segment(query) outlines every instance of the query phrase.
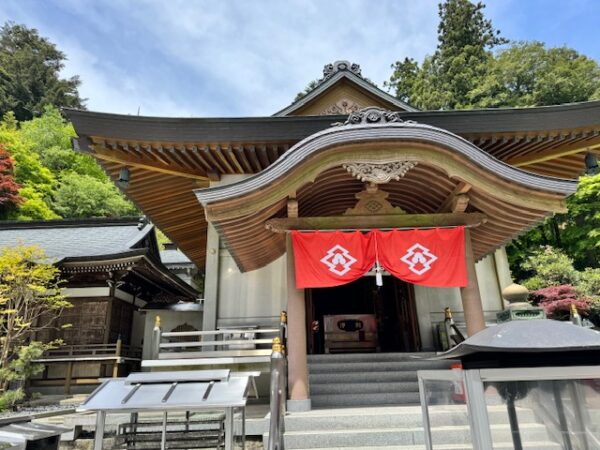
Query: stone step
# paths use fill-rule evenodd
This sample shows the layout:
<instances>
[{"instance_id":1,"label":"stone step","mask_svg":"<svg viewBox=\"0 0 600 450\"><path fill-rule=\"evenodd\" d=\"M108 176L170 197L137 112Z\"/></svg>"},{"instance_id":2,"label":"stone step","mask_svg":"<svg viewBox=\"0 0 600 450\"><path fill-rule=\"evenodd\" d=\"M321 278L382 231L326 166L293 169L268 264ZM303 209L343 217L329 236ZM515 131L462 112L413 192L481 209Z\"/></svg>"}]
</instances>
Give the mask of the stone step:
<instances>
[{"instance_id":1,"label":"stone step","mask_svg":"<svg viewBox=\"0 0 600 450\"><path fill-rule=\"evenodd\" d=\"M374 383L387 382L394 382L417 381L417 376L416 371L382 371L374 370L367 373L359 372L333 373L313 373L309 374L309 382L311 387L316 384L343 383L355 383L370 382Z\"/></svg>"},{"instance_id":2,"label":"stone step","mask_svg":"<svg viewBox=\"0 0 600 450\"><path fill-rule=\"evenodd\" d=\"M309 374L334 373L342 373L346 372L361 373L368 375L370 371L375 370L379 372L388 371L409 371L414 372L418 370L444 370L449 368L447 361L408 361L386 361L374 363L375 362L343 362L339 363L329 362L325 363L309 364Z\"/></svg>"},{"instance_id":3,"label":"stone step","mask_svg":"<svg viewBox=\"0 0 600 450\"><path fill-rule=\"evenodd\" d=\"M351 395L377 393L392 393L415 392L419 392L418 382L371 382L349 383L328 383L320 384L316 383L310 385L311 397L330 394L342 394Z\"/></svg>"},{"instance_id":4,"label":"stone step","mask_svg":"<svg viewBox=\"0 0 600 450\"><path fill-rule=\"evenodd\" d=\"M425 445L392 445L390 446L371 446L349 447L331 447L310 448L295 449L298 450L425 450ZM549 441L536 441L522 444L524 449L539 450L559 450L563 449L560 445ZM436 445L434 450L471 450L473 449L472 445L466 444L455 444L443 445ZM514 446L512 442L507 442L503 443L494 443L494 450L514 450Z\"/></svg>"},{"instance_id":5,"label":"stone step","mask_svg":"<svg viewBox=\"0 0 600 450\"><path fill-rule=\"evenodd\" d=\"M340 407L363 406L394 405L398 406L403 405L416 405L420 403L419 392L387 393L373 393L351 394L335 394L311 395L311 399L313 407Z\"/></svg>"},{"instance_id":6,"label":"stone step","mask_svg":"<svg viewBox=\"0 0 600 450\"><path fill-rule=\"evenodd\" d=\"M309 412L288 414L285 419L285 425L286 431L319 430L349 430L359 428L375 428L379 429L388 428L394 429L422 427L422 412L420 406L408 406L396 407L379 407L328 409L314 410ZM459 425L468 426L468 418L465 406L430 407L430 421L432 427ZM499 424L506 423L507 417L506 408L502 405L488 407L488 414L491 424ZM520 423L529 423L535 421L532 410L519 408L517 410Z\"/></svg>"},{"instance_id":7,"label":"stone step","mask_svg":"<svg viewBox=\"0 0 600 450\"><path fill-rule=\"evenodd\" d=\"M423 427L396 429L382 428L318 431L286 431L284 437L285 449L296 449L348 447L358 447L362 448L393 445L400 446L405 445L420 446L424 444ZM434 443L465 445L471 441L470 434L468 426L448 426L432 428L432 439ZM522 424L520 428L522 438L524 442L533 442L548 441L546 428L540 424ZM494 442L511 442L511 432L508 425L492 425L492 437Z\"/></svg>"},{"instance_id":8,"label":"stone step","mask_svg":"<svg viewBox=\"0 0 600 450\"><path fill-rule=\"evenodd\" d=\"M307 355L308 364L332 362L367 362L402 361L418 361L429 358L434 357L436 353L430 352L420 352L416 353L352 353Z\"/></svg>"}]
</instances>

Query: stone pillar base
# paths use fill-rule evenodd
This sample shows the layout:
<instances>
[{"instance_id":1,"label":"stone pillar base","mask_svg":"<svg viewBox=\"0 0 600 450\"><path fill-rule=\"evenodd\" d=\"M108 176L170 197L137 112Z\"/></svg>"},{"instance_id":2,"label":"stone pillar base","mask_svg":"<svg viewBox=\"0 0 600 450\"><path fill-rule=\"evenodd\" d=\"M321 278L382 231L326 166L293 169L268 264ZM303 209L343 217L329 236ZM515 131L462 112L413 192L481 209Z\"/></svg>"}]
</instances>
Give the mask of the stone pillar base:
<instances>
[{"instance_id":1,"label":"stone pillar base","mask_svg":"<svg viewBox=\"0 0 600 450\"><path fill-rule=\"evenodd\" d=\"M305 412L311 410L311 400L309 397L308 399L298 400L287 400L287 404L286 406L287 412Z\"/></svg>"}]
</instances>

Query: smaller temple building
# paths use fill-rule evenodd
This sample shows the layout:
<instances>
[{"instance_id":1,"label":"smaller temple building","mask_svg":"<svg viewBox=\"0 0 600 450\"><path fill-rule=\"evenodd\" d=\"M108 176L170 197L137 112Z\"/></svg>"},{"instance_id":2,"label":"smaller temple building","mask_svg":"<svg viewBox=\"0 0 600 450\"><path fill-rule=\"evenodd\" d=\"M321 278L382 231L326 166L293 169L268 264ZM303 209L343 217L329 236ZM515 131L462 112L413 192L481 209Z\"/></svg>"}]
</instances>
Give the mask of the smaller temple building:
<instances>
[{"instance_id":1,"label":"smaller temple building","mask_svg":"<svg viewBox=\"0 0 600 450\"><path fill-rule=\"evenodd\" d=\"M39 386L64 386L68 393L73 385L95 384L100 377L123 375L131 369L138 369L144 346L150 344L144 341L145 314L152 314L152 307L163 309L168 305L180 303L193 305L200 310L199 294L192 286L173 273L162 263L154 226L143 219L132 218L118 219L87 219L0 223L0 248L15 245L37 246L43 249L48 258L57 265L65 282L64 293L74 307L65 309L59 318L47 317L54 325L40 333L36 339L46 342L61 338L65 345L44 355L45 372L32 384ZM187 267L187 274L193 274L193 267Z\"/></svg>"}]
</instances>

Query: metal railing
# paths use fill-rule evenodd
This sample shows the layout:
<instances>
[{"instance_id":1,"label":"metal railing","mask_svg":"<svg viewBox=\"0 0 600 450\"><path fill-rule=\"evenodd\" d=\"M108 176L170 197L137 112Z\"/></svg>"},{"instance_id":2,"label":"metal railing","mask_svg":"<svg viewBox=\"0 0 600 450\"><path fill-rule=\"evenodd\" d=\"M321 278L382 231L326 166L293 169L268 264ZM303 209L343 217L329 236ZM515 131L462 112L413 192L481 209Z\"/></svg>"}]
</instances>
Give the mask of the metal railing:
<instances>
[{"instance_id":1,"label":"metal railing","mask_svg":"<svg viewBox=\"0 0 600 450\"><path fill-rule=\"evenodd\" d=\"M451 309L447 306L444 311L445 318L444 321L445 338L446 342L445 343L448 349L452 348L465 340L465 337L455 323L453 317Z\"/></svg>"},{"instance_id":2,"label":"metal railing","mask_svg":"<svg viewBox=\"0 0 600 450\"><path fill-rule=\"evenodd\" d=\"M282 330L281 335L273 340L271 360L270 404L270 413L269 434L267 450L284 450L285 412L285 408L287 396L287 362L285 352L287 318L286 313L282 311L280 329Z\"/></svg>"},{"instance_id":3,"label":"metal railing","mask_svg":"<svg viewBox=\"0 0 600 450\"><path fill-rule=\"evenodd\" d=\"M236 358L249 357L260 357L265 358L267 363L271 354L271 345L274 337L279 336L283 343L284 333L281 327L265 328L256 327L200 331L163 332L160 325L160 317L157 315L155 326L153 330L150 360L173 359L211 358L228 357Z\"/></svg>"},{"instance_id":4,"label":"metal railing","mask_svg":"<svg viewBox=\"0 0 600 450\"><path fill-rule=\"evenodd\" d=\"M44 359L48 359L74 357L74 358L81 357L108 356L137 358L141 358L142 351L140 347L122 344L120 340L113 344L94 344L72 345L67 345L54 349L46 351L43 356Z\"/></svg>"}]
</instances>

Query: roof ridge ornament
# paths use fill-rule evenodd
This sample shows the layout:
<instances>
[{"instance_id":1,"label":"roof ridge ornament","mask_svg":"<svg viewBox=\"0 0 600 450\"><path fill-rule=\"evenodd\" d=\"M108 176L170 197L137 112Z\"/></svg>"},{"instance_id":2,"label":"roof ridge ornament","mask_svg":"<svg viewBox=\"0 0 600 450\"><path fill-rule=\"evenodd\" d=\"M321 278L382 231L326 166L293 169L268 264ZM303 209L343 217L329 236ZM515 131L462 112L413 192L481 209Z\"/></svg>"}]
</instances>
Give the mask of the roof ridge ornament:
<instances>
[{"instance_id":1,"label":"roof ridge ornament","mask_svg":"<svg viewBox=\"0 0 600 450\"><path fill-rule=\"evenodd\" d=\"M331 77L337 73L344 71L348 71L362 78L361 70L360 65L355 63L351 63L346 60L339 60L332 63L326 64L323 69L323 78L318 81L323 81Z\"/></svg>"},{"instance_id":2,"label":"roof ridge ornament","mask_svg":"<svg viewBox=\"0 0 600 450\"><path fill-rule=\"evenodd\" d=\"M400 112L387 110L379 107L370 106L359 110L350 114L345 122L337 122L332 124L332 126L359 125L368 125L392 123L413 124L417 122L410 120L405 120L401 118Z\"/></svg>"}]
</instances>

